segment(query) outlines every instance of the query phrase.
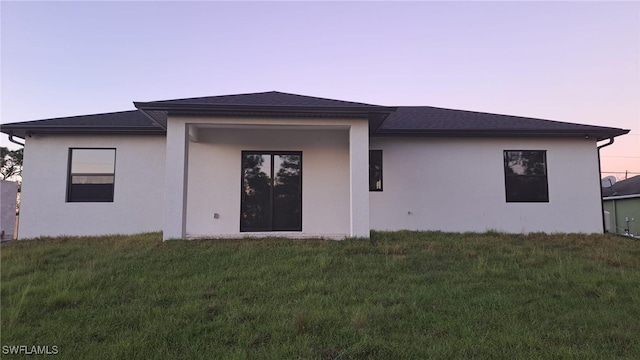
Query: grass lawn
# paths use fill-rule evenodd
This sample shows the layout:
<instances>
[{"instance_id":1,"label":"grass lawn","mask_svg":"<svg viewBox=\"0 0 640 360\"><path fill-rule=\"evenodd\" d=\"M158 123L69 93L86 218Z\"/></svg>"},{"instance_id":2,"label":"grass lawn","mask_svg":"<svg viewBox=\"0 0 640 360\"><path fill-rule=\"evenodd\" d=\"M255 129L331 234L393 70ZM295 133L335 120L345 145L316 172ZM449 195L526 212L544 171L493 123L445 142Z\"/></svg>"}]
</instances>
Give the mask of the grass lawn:
<instances>
[{"instance_id":1,"label":"grass lawn","mask_svg":"<svg viewBox=\"0 0 640 360\"><path fill-rule=\"evenodd\" d=\"M3 358L30 357L5 354L11 346L57 346L57 358L88 359L212 358L265 359L424 359L428 358L521 359L587 359L640 358L640 241L620 237L600 235L561 235L453 234L433 232L374 233L371 240L353 239L342 241L263 239L259 240L207 240L162 242L160 234L87 238L57 238L1 244L1 339Z\"/></svg>"}]
</instances>

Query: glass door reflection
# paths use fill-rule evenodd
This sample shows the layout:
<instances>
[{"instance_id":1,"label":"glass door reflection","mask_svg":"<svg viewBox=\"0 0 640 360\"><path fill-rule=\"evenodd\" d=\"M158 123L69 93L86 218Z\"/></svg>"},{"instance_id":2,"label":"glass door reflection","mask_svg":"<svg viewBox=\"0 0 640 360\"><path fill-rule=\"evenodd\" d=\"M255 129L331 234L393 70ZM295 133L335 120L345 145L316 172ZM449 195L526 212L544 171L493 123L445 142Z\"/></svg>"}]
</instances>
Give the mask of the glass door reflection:
<instances>
[{"instance_id":1,"label":"glass door reflection","mask_svg":"<svg viewBox=\"0 0 640 360\"><path fill-rule=\"evenodd\" d=\"M242 152L242 187L240 231L246 232L267 231L302 231L302 152Z\"/></svg>"}]
</instances>

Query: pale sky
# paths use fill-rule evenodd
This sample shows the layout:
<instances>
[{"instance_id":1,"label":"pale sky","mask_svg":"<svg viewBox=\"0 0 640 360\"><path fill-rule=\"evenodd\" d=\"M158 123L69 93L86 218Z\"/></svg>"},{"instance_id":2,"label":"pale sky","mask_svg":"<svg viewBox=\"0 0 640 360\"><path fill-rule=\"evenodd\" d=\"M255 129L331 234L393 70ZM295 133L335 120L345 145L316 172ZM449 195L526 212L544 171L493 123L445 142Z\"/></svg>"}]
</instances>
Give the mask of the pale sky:
<instances>
[{"instance_id":1,"label":"pale sky","mask_svg":"<svg viewBox=\"0 0 640 360\"><path fill-rule=\"evenodd\" d=\"M616 139L615 144L602 150L602 170L622 178L625 171L640 175L640 2L202 2L1 2L0 6L1 54L1 123L135 109L132 102L267 91L271 90L390 106L421 105L497 113L631 129L631 133ZM1 145L14 147L2 134Z\"/></svg>"}]
</instances>

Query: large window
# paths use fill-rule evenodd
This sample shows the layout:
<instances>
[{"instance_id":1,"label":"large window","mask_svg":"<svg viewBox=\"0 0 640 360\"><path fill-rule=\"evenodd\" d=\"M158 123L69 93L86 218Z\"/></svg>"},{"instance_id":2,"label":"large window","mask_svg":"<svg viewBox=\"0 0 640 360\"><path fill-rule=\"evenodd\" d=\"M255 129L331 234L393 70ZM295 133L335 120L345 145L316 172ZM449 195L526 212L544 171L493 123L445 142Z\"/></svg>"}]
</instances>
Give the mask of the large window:
<instances>
[{"instance_id":1,"label":"large window","mask_svg":"<svg viewBox=\"0 0 640 360\"><path fill-rule=\"evenodd\" d=\"M369 191L383 191L382 174L382 150L369 150Z\"/></svg>"},{"instance_id":2,"label":"large window","mask_svg":"<svg viewBox=\"0 0 640 360\"><path fill-rule=\"evenodd\" d=\"M287 152L243 151L242 156L242 185L240 231L246 232L257 231L302 231L302 152Z\"/></svg>"},{"instance_id":3,"label":"large window","mask_svg":"<svg viewBox=\"0 0 640 360\"><path fill-rule=\"evenodd\" d=\"M114 194L115 158L116 149L96 149L72 148L69 152L69 170L67 192L67 202L113 202Z\"/></svg>"},{"instance_id":4,"label":"large window","mask_svg":"<svg viewBox=\"0 0 640 360\"><path fill-rule=\"evenodd\" d=\"M518 150L509 150L504 152L504 166L505 176L506 198L506 202L549 202L546 159L546 151Z\"/></svg>"}]
</instances>

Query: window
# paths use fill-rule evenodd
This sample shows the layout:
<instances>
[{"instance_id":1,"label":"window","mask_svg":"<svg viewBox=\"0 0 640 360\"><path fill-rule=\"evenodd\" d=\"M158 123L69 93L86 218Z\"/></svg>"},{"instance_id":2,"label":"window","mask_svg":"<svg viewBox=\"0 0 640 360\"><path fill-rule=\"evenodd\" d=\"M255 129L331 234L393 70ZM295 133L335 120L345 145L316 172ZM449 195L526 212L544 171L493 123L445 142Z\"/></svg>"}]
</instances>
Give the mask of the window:
<instances>
[{"instance_id":1,"label":"window","mask_svg":"<svg viewBox=\"0 0 640 360\"><path fill-rule=\"evenodd\" d=\"M523 151L519 150L513 151L504 151L504 165L505 175L506 197L506 202L549 202L546 160L546 151Z\"/></svg>"},{"instance_id":2,"label":"window","mask_svg":"<svg viewBox=\"0 0 640 360\"><path fill-rule=\"evenodd\" d=\"M382 150L369 150L369 191L383 191L382 174Z\"/></svg>"},{"instance_id":3,"label":"window","mask_svg":"<svg viewBox=\"0 0 640 360\"><path fill-rule=\"evenodd\" d=\"M240 231L244 232L259 231L302 231L302 152L287 152L243 151L242 156L242 185Z\"/></svg>"},{"instance_id":4,"label":"window","mask_svg":"<svg viewBox=\"0 0 640 360\"><path fill-rule=\"evenodd\" d=\"M115 149L88 149L72 148L69 152L69 170L67 192L67 202L113 202L114 197Z\"/></svg>"}]
</instances>

